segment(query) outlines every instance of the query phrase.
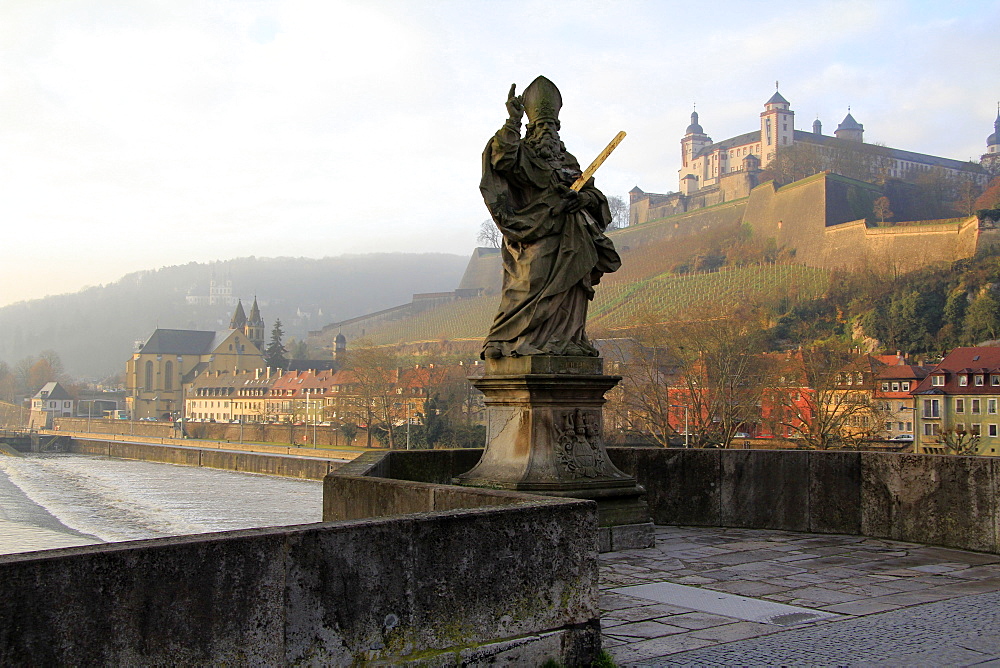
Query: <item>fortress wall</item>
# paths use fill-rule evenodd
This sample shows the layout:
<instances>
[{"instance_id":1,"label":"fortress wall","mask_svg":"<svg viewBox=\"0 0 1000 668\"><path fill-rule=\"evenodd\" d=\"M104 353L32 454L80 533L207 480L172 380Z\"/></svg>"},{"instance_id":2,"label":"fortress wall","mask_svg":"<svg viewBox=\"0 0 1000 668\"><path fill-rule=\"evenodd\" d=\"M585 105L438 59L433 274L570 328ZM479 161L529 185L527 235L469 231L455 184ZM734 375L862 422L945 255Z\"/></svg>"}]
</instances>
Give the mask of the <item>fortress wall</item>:
<instances>
[{"instance_id":1,"label":"fortress wall","mask_svg":"<svg viewBox=\"0 0 1000 668\"><path fill-rule=\"evenodd\" d=\"M823 235L825 247L819 261L826 267L856 269L868 266L890 267L901 272L928 265L940 263L948 263L974 255L979 241L978 222L974 217L963 222L920 226L881 228L867 228L863 220L856 221L826 228Z\"/></svg>"},{"instance_id":2,"label":"fortress wall","mask_svg":"<svg viewBox=\"0 0 1000 668\"><path fill-rule=\"evenodd\" d=\"M476 248L473 252L459 285L459 289L483 289L486 294L499 293L501 288L502 274L502 263L500 249L486 248Z\"/></svg>"},{"instance_id":3,"label":"fortress wall","mask_svg":"<svg viewBox=\"0 0 1000 668\"><path fill-rule=\"evenodd\" d=\"M816 262L823 249L822 232L826 224L826 180L822 174L777 189L772 181L755 188L750 195L743 221L753 229L754 233L764 238L774 238L778 245L796 249L796 261L811 266L824 266Z\"/></svg>"},{"instance_id":4,"label":"fortress wall","mask_svg":"<svg viewBox=\"0 0 1000 668\"><path fill-rule=\"evenodd\" d=\"M870 185L825 174L820 174L776 189L772 183L763 184L751 192L744 219L759 236L775 238L779 246L794 248L796 261L814 267L854 269L876 265L893 265L900 271L908 271L919 267L973 256L982 244L977 220L973 217L963 222L882 228L868 228L861 216L867 212L873 192ZM999 231L988 236L995 243L1000 242Z\"/></svg>"},{"instance_id":5,"label":"fortress wall","mask_svg":"<svg viewBox=\"0 0 1000 668\"><path fill-rule=\"evenodd\" d=\"M620 251L638 247L649 243L691 234L727 224L738 224L743 218L748 200L743 199L708 208L700 209L626 228L612 231L609 236ZM623 260L627 262L627 257Z\"/></svg>"}]
</instances>

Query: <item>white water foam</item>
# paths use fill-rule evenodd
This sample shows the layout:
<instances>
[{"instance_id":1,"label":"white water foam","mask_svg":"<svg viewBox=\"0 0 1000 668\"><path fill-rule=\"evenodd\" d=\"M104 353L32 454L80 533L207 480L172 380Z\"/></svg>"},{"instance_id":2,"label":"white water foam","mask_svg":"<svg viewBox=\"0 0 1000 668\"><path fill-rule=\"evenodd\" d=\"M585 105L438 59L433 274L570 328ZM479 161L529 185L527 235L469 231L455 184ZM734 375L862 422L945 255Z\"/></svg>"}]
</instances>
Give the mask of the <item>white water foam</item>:
<instances>
[{"instance_id":1,"label":"white water foam","mask_svg":"<svg viewBox=\"0 0 1000 668\"><path fill-rule=\"evenodd\" d=\"M6 519L7 533L0 523L0 554L36 549L45 532L34 532L33 547L19 548L16 535L25 535L25 526L34 526L41 530L85 535L79 543L95 542L91 537L108 542L257 527L292 525L322 521L322 482L147 462L122 460L92 456L51 454L20 457L0 457L0 473L24 495L8 494L3 502L16 507L0 509L0 520ZM66 536L52 541L51 547L64 546ZM37 508L16 508L33 503Z\"/></svg>"}]
</instances>

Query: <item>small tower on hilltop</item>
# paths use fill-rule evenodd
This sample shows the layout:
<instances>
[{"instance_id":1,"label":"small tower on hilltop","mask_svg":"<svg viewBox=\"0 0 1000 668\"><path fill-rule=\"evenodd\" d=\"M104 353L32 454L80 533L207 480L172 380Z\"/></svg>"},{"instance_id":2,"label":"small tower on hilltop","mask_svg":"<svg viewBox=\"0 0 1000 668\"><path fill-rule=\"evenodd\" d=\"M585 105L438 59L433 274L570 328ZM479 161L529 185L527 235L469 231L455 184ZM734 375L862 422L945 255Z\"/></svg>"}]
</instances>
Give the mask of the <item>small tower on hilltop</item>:
<instances>
[{"instance_id":1,"label":"small tower on hilltop","mask_svg":"<svg viewBox=\"0 0 1000 668\"><path fill-rule=\"evenodd\" d=\"M850 112L849 108L848 114L838 126L834 134L839 139L863 143L863 137L864 127L854 119Z\"/></svg>"},{"instance_id":2,"label":"small tower on hilltop","mask_svg":"<svg viewBox=\"0 0 1000 668\"><path fill-rule=\"evenodd\" d=\"M781 147L787 147L792 145L794 140L794 112L790 108L790 103L778 92L778 82L776 82L776 91L765 104L764 111L760 113L761 151L761 168L765 168L774 158Z\"/></svg>"},{"instance_id":3,"label":"small tower on hilltop","mask_svg":"<svg viewBox=\"0 0 1000 668\"><path fill-rule=\"evenodd\" d=\"M247 339L253 343L260 351L264 352L265 340L265 324L261 315L256 296L255 296L248 319L245 326L245 332Z\"/></svg>"},{"instance_id":4,"label":"small tower on hilltop","mask_svg":"<svg viewBox=\"0 0 1000 668\"><path fill-rule=\"evenodd\" d=\"M687 169L703 148L712 144L711 138L705 134L702 127L699 123L699 119L697 111L693 111L691 115L691 122L686 129L685 134L681 141L682 155L682 166Z\"/></svg>"},{"instance_id":5,"label":"small tower on hilltop","mask_svg":"<svg viewBox=\"0 0 1000 668\"><path fill-rule=\"evenodd\" d=\"M992 176L1000 175L1000 104L998 104L998 112L997 117L994 123L994 132L987 139L987 152L981 156L981 166Z\"/></svg>"}]
</instances>

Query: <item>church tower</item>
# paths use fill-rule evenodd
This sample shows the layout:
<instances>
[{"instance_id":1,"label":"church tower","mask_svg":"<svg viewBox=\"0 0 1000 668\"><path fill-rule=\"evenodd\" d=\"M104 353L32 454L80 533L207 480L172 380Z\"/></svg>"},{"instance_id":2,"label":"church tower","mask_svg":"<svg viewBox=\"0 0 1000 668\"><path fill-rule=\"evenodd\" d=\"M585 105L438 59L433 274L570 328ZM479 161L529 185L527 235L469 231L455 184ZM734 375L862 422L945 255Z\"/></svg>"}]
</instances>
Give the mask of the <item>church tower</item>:
<instances>
[{"instance_id":1,"label":"church tower","mask_svg":"<svg viewBox=\"0 0 1000 668\"><path fill-rule=\"evenodd\" d=\"M775 94L765 103L764 111L760 115L761 169L766 168L774 158L781 147L788 147L792 145L794 140L794 112L790 110L790 103L777 91L777 81Z\"/></svg>"},{"instance_id":2,"label":"church tower","mask_svg":"<svg viewBox=\"0 0 1000 668\"><path fill-rule=\"evenodd\" d=\"M241 300L238 300L236 308L232 317L229 329L234 330L243 330L247 323L247 317L243 308Z\"/></svg>"},{"instance_id":3,"label":"church tower","mask_svg":"<svg viewBox=\"0 0 1000 668\"><path fill-rule=\"evenodd\" d=\"M250 341L262 352L264 351L265 339L265 324L261 316L256 297L255 296L247 322L245 326L245 334L248 340Z\"/></svg>"},{"instance_id":4,"label":"church tower","mask_svg":"<svg viewBox=\"0 0 1000 668\"><path fill-rule=\"evenodd\" d=\"M981 156L981 166L992 176L1000 175L1000 105L998 105L998 114L994 124L994 133L987 138L987 153Z\"/></svg>"}]
</instances>

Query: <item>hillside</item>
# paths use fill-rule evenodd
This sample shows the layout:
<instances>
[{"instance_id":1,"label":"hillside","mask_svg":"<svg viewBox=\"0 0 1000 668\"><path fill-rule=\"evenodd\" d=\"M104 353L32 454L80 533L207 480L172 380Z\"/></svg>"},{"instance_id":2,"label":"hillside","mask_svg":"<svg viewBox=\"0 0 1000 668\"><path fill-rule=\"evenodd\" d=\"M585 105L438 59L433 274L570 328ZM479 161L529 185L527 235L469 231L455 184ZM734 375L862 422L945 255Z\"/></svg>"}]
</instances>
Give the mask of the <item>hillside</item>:
<instances>
[{"instance_id":1,"label":"hillside","mask_svg":"<svg viewBox=\"0 0 1000 668\"><path fill-rule=\"evenodd\" d=\"M72 293L23 302L0 308L0 360L13 367L20 360L49 349L58 352L69 375L85 378L102 378L122 371L136 340L144 340L156 328L221 329L227 327L233 311L232 305L192 305L184 298L189 295L208 295L211 278L232 280L232 296L242 298L247 308L256 295L269 331L276 317L282 320L287 337L303 338L308 330L331 321L355 316L409 301L412 293L452 290L461 277L468 258L445 254L377 254L322 258L243 258L208 264L193 263L128 274L113 283Z\"/></svg>"},{"instance_id":2,"label":"hillside","mask_svg":"<svg viewBox=\"0 0 1000 668\"><path fill-rule=\"evenodd\" d=\"M829 284L829 272L796 265L751 265L708 272L679 275L666 274L635 282L619 281L598 287L595 299L591 306L588 331L597 335L637 325L668 320L682 315L685 311L715 309L747 303L770 305L783 301L790 303L817 298L825 292ZM482 340L498 308L499 294L493 294L469 299L456 300L406 318L367 326L364 332L344 329L348 339L362 337L377 345L406 344L424 342Z\"/></svg>"},{"instance_id":3,"label":"hillside","mask_svg":"<svg viewBox=\"0 0 1000 668\"><path fill-rule=\"evenodd\" d=\"M687 311L739 304L756 303L780 315L792 304L822 296L829 285L829 271L789 263L790 257L771 242L754 238L739 222L741 203L734 203L634 229L617 230L610 234L623 259L622 269L604 277L591 306L589 330L594 336L639 324L681 317ZM471 256L461 287L471 289L475 280L486 290L484 296L454 300L416 313L403 311L388 317L371 317L329 326L321 332L314 332L310 342L317 346L330 347L334 335L341 333L350 341L363 338L379 345L387 345L448 341L477 341L483 338L497 310L501 269L499 253L492 249L478 249ZM686 224L678 227L678 218Z\"/></svg>"}]
</instances>

